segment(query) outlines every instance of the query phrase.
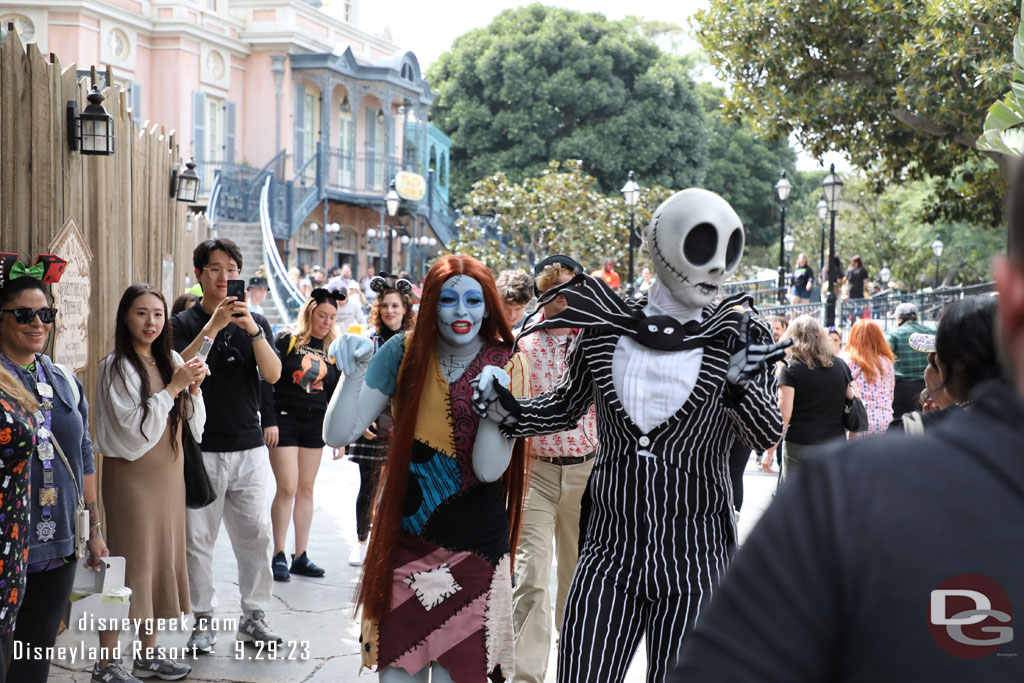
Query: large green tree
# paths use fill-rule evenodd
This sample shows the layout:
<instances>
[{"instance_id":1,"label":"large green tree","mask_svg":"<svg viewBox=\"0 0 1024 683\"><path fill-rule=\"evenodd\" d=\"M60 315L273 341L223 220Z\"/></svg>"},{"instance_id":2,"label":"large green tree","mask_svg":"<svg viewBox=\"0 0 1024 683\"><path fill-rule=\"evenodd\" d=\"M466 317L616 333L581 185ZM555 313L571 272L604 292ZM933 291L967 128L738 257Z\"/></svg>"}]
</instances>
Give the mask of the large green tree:
<instances>
[{"instance_id":1,"label":"large green tree","mask_svg":"<svg viewBox=\"0 0 1024 683\"><path fill-rule=\"evenodd\" d=\"M709 133L704 187L719 194L729 202L741 218L747 234L746 241L752 247L778 244L780 220L777 197L774 187L779 180L781 171L786 171L796 190L790 200L792 204L799 198L802 187L798 187L795 168L796 155L785 138L771 140L758 137L752 125L746 120L737 121L724 116L722 109L724 91L707 83L699 83L699 88L707 117Z\"/></svg>"},{"instance_id":2,"label":"large green tree","mask_svg":"<svg viewBox=\"0 0 1024 683\"><path fill-rule=\"evenodd\" d=\"M501 13L488 26L465 33L429 68L427 77L438 95L431 109L431 121L452 138L451 175L454 201L461 204L475 181L501 172L513 183L541 173L551 159L579 159L605 193L616 192L632 169L644 183L680 188L701 184L707 136L701 104L683 59L663 52L638 30L636 20L613 22L598 13L583 13L535 4Z\"/></svg>"},{"instance_id":3,"label":"large green tree","mask_svg":"<svg viewBox=\"0 0 1024 683\"><path fill-rule=\"evenodd\" d=\"M495 271L505 268L523 267L531 270L534 263L553 253L565 253L577 259L588 271L599 267L604 258L613 258L625 282L629 224L629 212L621 197L609 197L598 190L595 178L584 171L580 160L569 160L564 162L550 162L542 173L515 183L502 173L486 177L474 183L468 202L456 224L459 237L449 250L453 253L467 253L480 259ZM671 194L672 190L658 186L642 188L640 201L634 212L634 224L642 235L655 208ZM636 274L648 259L642 243L636 250Z\"/></svg>"},{"instance_id":4,"label":"large green tree","mask_svg":"<svg viewBox=\"0 0 1024 683\"><path fill-rule=\"evenodd\" d=\"M730 0L710 0L710 6L695 16L696 35L716 68L731 87L727 108L731 115L747 117L769 136L784 136L794 131L803 147L816 156L835 149L847 153L853 164L870 172L877 188L887 179L960 176L949 185L938 181L930 195L941 203L940 209L921 207L937 218L998 222L1000 214L998 203L998 171L988 166L980 177L963 166L979 158L978 141L987 106L1008 88L1012 68L1007 62L1018 14L1018 0L769 0L741 3ZM1001 154L985 151L1002 163Z\"/></svg>"}]
</instances>

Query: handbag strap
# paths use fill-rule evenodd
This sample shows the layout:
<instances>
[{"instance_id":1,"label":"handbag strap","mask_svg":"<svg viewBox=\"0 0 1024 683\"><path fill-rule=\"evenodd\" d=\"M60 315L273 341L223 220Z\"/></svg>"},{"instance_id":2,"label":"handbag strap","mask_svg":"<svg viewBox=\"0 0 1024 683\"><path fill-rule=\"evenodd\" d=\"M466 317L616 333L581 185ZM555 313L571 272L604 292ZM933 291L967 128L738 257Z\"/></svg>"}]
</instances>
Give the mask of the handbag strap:
<instances>
[{"instance_id":1,"label":"handbag strap","mask_svg":"<svg viewBox=\"0 0 1024 683\"><path fill-rule=\"evenodd\" d=\"M70 475L75 488L79 504L84 508L84 498L81 490L79 487L76 476L55 435L51 432L50 440L53 444L57 452L67 469Z\"/></svg>"}]
</instances>

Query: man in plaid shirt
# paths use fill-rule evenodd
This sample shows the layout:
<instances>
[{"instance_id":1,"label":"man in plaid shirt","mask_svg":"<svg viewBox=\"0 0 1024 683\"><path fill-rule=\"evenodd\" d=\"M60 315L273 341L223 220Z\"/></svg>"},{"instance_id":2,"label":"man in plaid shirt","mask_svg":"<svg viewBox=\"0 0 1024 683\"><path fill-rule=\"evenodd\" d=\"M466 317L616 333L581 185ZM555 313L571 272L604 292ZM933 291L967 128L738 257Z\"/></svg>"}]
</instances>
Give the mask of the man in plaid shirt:
<instances>
[{"instance_id":1,"label":"man in plaid shirt","mask_svg":"<svg viewBox=\"0 0 1024 683\"><path fill-rule=\"evenodd\" d=\"M923 325L917 321L918 308L912 303L903 303L896 307L895 313L899 327L886 333L886 340L896 357L895 370L895 386L893 404L893 420L897 419L906 413L918 410L920 405L920 395L925 387L923 375L927 365L927 354L915 352L910 346L909 339L912 334L917 333L933 334L934 330Z\"/></svg>"}]
</instances>

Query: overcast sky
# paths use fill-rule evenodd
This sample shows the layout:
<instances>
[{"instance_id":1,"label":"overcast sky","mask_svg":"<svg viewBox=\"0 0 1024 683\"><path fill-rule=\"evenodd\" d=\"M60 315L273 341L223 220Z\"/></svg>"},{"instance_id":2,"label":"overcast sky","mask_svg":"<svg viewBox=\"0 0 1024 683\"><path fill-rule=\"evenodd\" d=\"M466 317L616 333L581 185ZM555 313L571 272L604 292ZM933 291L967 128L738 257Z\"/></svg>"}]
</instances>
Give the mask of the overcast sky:
<instances>
[{"instance_id":1,"label":"overcast sky","mask_svg":"<svg viewBox=\"0 0 1024 683\"><path fill-rule=\"evenodd\" d=\"M390 29L394 43L415 53L424 72L442 52L449 49L456 38L474 28L488 25L493 18L503 10L532 4L532 0L436 0L429 2L422 0L362 0L359 7L361 28L372 34L378 34L386 28ZM708 5L707 0L546 0L543 4L590 12L600 12L610 19L617 20L629 15L675 23L690 31L690 16ZM807 171L821 168L820 162L800 153L797 166ZM824 165L835 162L838 170L845 171L850 167L839 155L828 155Z\"/></svg>"}]
</instances>

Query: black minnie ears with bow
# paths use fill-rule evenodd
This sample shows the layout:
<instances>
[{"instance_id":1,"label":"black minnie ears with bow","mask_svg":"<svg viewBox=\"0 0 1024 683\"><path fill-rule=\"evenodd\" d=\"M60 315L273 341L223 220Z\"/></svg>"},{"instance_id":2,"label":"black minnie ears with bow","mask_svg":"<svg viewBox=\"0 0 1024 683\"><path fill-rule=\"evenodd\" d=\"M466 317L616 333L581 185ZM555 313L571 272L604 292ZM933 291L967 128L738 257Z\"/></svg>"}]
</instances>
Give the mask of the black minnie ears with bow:
<instances>
[{"instance_id":1,"label":"black minnie ears with bow","mask_svg":"<svg viewBox=\"0 0 1024 683\"><path fill-rule=\"evenodd\" d=\"M35 263L32 267L27 266L18 259L18 253L0 253L0 283L5 284L10 281L23 277L30 277L44 283L53 284L58 283L67 265L67 261L51 254L39 254Z\"/></svg>"},{"instance_id":2,"label":"black minnie ears with bow","mask_svg":"<svg viewBox=\"0 0 1024 683\"><path fill-rule=\"evenodd\" d=\"M412 292L413 286L409 280L385 273L381 273L370 280L370 288L379 295L390 289L394 289L404 296L409 296Z\"/></svg>"}]
</instances>

